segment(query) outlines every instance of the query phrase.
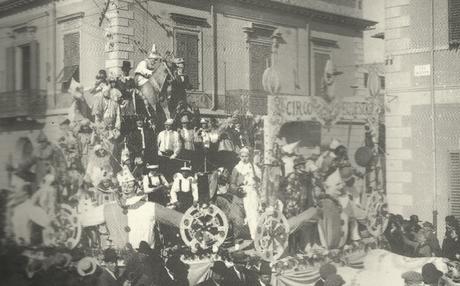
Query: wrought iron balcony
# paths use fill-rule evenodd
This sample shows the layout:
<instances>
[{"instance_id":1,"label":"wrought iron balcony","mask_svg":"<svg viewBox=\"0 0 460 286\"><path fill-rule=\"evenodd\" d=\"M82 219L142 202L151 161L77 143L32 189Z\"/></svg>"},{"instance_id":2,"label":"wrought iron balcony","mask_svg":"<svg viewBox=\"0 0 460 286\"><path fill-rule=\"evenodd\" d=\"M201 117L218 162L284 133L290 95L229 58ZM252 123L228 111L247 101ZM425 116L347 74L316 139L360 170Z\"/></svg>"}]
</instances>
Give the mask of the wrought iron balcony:
<instances>
[{"instance_id":1,"label":"wrought iron balcony","mask_svg":"<svg viewBox=\"0 0 460 286\"><path fill-rule=\"evenodd\" d=\"M44 115L47 109L47 95L46 90L22 90L16 91L4 92L0 93L0 118L24 117L26 116L33 117L37 116Z\"/></svg>"},{"instance_id":2,"label":"wrought iron balcony","mask_svg":"<svg viewBox=\"0 0 460 286\"><path fill-rule=\"evenodd\" d=\"M247 90L239 89L237 90L227 90L225 97L225 109L226 113L231 113L235 111L238 111L243 114L247 113L248 111L255 115L267 115L267 92L263 91L255 90Z\"/></svg>"}]
</instances>

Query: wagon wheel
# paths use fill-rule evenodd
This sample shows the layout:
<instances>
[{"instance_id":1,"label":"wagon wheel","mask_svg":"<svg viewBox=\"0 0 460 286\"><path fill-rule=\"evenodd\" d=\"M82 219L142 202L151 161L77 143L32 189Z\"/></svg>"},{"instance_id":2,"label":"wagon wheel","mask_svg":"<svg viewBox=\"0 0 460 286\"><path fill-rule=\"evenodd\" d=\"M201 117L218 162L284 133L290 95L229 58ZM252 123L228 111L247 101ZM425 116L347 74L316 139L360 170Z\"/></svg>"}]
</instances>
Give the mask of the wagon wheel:
<instances>
[{"instance_id":1,"label":"wagon wheel","mask_svg":"<svg viewBox=\"0 0 460 286\"><path fill-rule=\"evenodd\" d=\"M366 207L366 213L367 221L366 225L369 232L372 236L377 237L381 236L386 229L388 225L389 220L387 210L387 203L385 195L379 192L374 192L368 199Z\"/></svg>"},{"instance_id":2,"label":"wagon wheel","mask_svg":"<svg viewBox=\"0 0 460 286\"><path fill-rule=\"evenodd\" d=\"M44 229L43 234L43 240L45 244L51 246L63 246L72 249L79 243L81 235L82 229L77 216L76 210L66 204L61 204L56 214L56 223L55 227L51 227Z\"/></svg>"},{"instance_id":3,"label":"wagon wheel","mask_svg":"<svg viewBox=\"0 0 460 286\"><path fill-rule=\"evenodd\" d=\"M226 238L228 231L228 222L224 212L214 205L203 204L198 206L193 206L186 211L180 223L180 235L185 244L191 248L193 253L200 249L201 250L213 249L213 251L216 251Z\"/></svg>"},{"instance_id":4,"label":"wagon wheel","mask_svg":"<svg viewBox=\"0 0 460 286\"><path fill-rule=\"evenodd\" d=\"M279 210L275 210L273 211L265 212L259 219L257 230L254 243L255 248L258 254L262 259L273 262L279 259L288 245L289 231L289 226L285 217Z\"/></svg>"}]
</instances>

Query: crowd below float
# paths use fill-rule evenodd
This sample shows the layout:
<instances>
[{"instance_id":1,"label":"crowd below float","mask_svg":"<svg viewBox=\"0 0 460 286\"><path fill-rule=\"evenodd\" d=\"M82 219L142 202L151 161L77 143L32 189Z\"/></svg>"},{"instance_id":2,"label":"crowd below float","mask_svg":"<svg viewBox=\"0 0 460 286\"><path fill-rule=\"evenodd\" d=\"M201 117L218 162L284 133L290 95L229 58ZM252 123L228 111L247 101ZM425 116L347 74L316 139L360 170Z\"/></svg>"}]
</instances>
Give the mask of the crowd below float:
<instances>
[{"instance_id":1,"label":"crowd below float","mask_svg":"<svg viewBox=\"0 0 460 286\"><path fill-rule=\"evenodd\" d=\"M130 62L123 63L123 74L109 77L103 69L98 73L94 87L85 95L81 86L71 86L71 93L75 100L66 119L59 123L60 134L57 140L50 140L42 130L36 139L37 146L33 154L9 163L7 169L11 175L11 188L3 193L2 201L5 211L2 215L3 233L1 244L0 285L190 285L189 272L194 261L211 260L211 272L199 285L272 285L273 276L288 270L312 268L319 269L319 278L315 285L344 285L346 281L336 272L336 265L353 265L352 256L376 248L384 248L401 255L412 257L443 256L453 262L449 272L444 274L431 265L423 266L423 273L405 273L403 278L407 285L435 285L449 275L453 278L458 277L456 261L460 261L459 223L452 217L446 217L446 237L440 247L432 223L424 222L421 226L416 215L407 220L398 215L388 214L382 190L375 190L375 202L365 202L363 188L359 186L365 176L351 166L347 148L336 138L327 146L315 146L300 155L298 142L286 142L286 138L279 138L268 158L263 158L263 121L261 117L235 113L227 118L204 118L199 109L188 105L183 91L191 88L187 76L183 74L184 63L182 59L172 59L170 86L182 86L176 94L160 93L156 103L144 95L153 91L146 75L153 73L149 60L158 61L159 55L152 53L135 69L136 79L130 76Z\"/></svg>"}]
</instances>

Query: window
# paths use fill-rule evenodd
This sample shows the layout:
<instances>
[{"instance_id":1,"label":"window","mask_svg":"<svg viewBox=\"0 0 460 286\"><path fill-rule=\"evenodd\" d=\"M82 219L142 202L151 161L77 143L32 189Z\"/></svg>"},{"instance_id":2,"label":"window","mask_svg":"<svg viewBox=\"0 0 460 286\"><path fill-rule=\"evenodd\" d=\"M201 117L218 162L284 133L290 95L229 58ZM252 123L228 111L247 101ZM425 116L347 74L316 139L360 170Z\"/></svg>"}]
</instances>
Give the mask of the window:
<instances>
[{"instance_id":1,"label":"window","mask_svg":"<svg viewBox=\"0 0 460 286\"><path fill-rule=\"evenodd\" d=\"M326 52L314 51L314 57L313 62L314 66L313 81L314 87L313 91L315 96L322 96L322 82L324 75L325 68L327 63L331 58L330 54Z\"/></svg>"},{"instance_id":2,"label":"window","mask_svg":"<svg viewBox=\"0 0 460 286\"><path fill-rule=\"evenodd\" d=\"M249 62L250 70L250 90L264 90L262 82L263 74L266 68L268 68L271 64L271 46L269 45L253 42L251 42L249 46L249 50L250 64Z\"/></svg>"},{"instance_id":3,"label":"window","mask_svg":"<svg viewBox=\"0 0 460 286\"><path fill-rule=\"evenodd\" d=\"M450 185L449 208L450 206L449 213L454 216L458 219L460 219L460 151L449 151L450 171Z\"/></svg>"},{"instance_id":4,"label":"window","mask_svg":"<svg viewBox=\"0 0 460 286\"><path fill-rule=\"evenodd\" d=\"M368 80L369 74L368 73L364 73L363 85L366 89L367 87Z\"/></svg>"},{"instance_id":5,"label":"window","mask_svg":"<svg viewBox=\"0 0 460 286\"><path fill-rule=\"evenodd\" d=\"M383 76L379 76L380 83L380 87L383 91L385 88L385 77Z\"/></svg>"},{"instance_id":6,"label":"window","mask_svg":"<svg viewBox=\"0 0 460 286\"><path fill-rule=\"evenodd\" d=\"M72 78L78 82L80 81L79 75L80 55L80 34L77 32L64 35L63 40L63 49L64 47L63 56L63 62L64 66L58 76L58 82L62 84L62 91L65 92L67 91L70 85Z\"/></svg>"},{"instance_id":7,"label":"window","mask_svg":"<svg viewBox=\"0 0 460 286\"><path fill-rule=\"evenodd\" d=\"M185 62L184 71L188 77L193 89L200 89L200 79L199 75L200 71L199 50L199 37L198 33L188 32L178 32L176 31L175 35L176 57L183 58Z\"/></svg>"},{"instance_id":8,"label":"window","mask_svg":"<svg viewBox=\"0 0 460 286\"><path fill-rule=\"evenodd\" d=\"M456 0L449 0L448 3L448 19L449 45L453 46L455 47L460 45L460 1Z\"/></svg>"},{"instance_id":9,"label":"window","mask_svg":"<svg viewBox=\"0 0 460 286\"><path fill-rule=\"evenodd\" d=\"M30 45L20 46L21 54L21 69L22 73L21 76L20 89L23 90L30 90L31 86L31 77L30 73L31 57L31 50Z\"/></svg>"}]
</instances>

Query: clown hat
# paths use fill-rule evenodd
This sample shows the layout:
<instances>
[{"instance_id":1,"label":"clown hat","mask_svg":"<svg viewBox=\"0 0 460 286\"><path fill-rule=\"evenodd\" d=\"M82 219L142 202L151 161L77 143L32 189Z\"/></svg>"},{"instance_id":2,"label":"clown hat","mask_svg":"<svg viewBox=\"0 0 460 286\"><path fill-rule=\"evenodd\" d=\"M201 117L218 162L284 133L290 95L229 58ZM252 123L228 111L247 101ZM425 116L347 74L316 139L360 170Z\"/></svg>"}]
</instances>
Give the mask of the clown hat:
<instances>
[{"instance_id":1,"label":"clown hat","mask_svg":"<svg viewBox=\"0 0 460 286\"><path fill-rule=\"evenodd\" d=\"M203 118L200 120L200 124L207 124L208 123L207 119Z\"/></svg>"},{"instance_id":2,"label":"clown hat","mask_svg":"<svg viewBox=\"0 0 460 286\"><path fill-rule=\"evenodd\" d=\"M158 54L157 49L155 43L154 45L153 43L152 48L148 56L149 59L158 59L162 57Z\"/></svg>"},{"instance_id":3,"label":"clown hat","mask_svg":"<svg viewBox=\"0 0 460 286\"><path fill-rule=\"evenodd\" d=\"M190 122L187 115L184 115L181 119L181 123L189 123Z\"/></svg>"},{"instance_id":4,"label":"clown hat","mask_svg":"<svg viewBox=\"0 0 460 286\"><path fill-rule=\"evenodd\" d=\"M167 125L172 125L174 121L172 120L174 119L167 119L164 124Z\"/></svg>"},{"instance_id":5,"label":"clown hat","mask_svg":"<svg viewBox=\"0 0 460 286\"><path fill-rule=\"evenodd\" d=\"M300 140L298 141L284 145L282 148L282 150L284 153L291 154L295 153L295 151L298 146L300 142Z\"/></svg>"},{"instance_id":6,"label":"clown hat","mask_svg":"<svg viewBox=\"0 0 460 286\"><path fill-rule=\"evenodd\" d=\"M128 167L124 168L123 169L120 173L117 174L117 179L120 184L135 181L135 179Z\"/></svg>"}]
</instances>

